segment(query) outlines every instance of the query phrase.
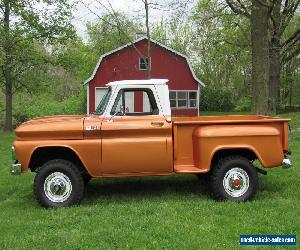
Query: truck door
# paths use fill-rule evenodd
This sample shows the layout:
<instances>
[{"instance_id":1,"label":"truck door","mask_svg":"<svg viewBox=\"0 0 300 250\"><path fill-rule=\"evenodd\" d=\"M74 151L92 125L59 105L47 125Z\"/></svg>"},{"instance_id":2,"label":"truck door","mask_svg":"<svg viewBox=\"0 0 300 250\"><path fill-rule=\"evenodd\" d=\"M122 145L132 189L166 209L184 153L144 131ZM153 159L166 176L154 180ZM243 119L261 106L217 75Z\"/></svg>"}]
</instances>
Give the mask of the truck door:
<instances>
[{"instance_id":1,"label":"truck door","mask_svg":"<svg viewBox=\"0 0 300 250\"><path fill-rule=\"evenodd\" d=\"M109 115L103 120L101 128L102 142L102 157L101 172L105 175L150 175L148 174L161 175L171 173L173 169L172 123L167 123L164 116L160 114L157 101L150 87L141 89L121 89L118 93Z\"/></svg>"}]
</instances>

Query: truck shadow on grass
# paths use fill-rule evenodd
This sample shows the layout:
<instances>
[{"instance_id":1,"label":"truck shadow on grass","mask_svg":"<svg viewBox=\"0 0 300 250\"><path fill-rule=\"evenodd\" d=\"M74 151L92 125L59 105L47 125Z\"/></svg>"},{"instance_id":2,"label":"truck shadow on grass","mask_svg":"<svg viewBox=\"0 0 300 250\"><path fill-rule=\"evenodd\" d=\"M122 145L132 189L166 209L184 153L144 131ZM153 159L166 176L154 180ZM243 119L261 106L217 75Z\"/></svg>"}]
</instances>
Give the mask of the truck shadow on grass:
<instances>
[{"instance_id":1,"label":"truck shadow on grass","mask_svg":"<svg viewBox=\"0 0 300 250\"><path fill-rule=\"evenodd\" d=\"M203 180L199 180L197 176L193 175L186 176L151 177L137 177L119 178L97 179L91 181L86 187L85 197L82 204L90 205L102 201L110 202L123 201L127 202L143 200L155 201L156 200L177 200L178 197L180 200L201 199L206 199L213 200L211 193L211 189L208 181ZM259 190L257 195L262 199L276 197L283 192L283 187L271 180L269 180L265 177L260 177L261 181Z\"/></svg>"},{"instance_id":2,"label":"truck shadow on grass","mask_svg":"<svg viewBox=\"0 0 300 250\"><path fill-rule=\"evenodd\" d=\"M282 179L274 177L269 174L269 176L259 176L260 180L259 183L259 191L257 192L266 192L270 194L273 193L280 193L286 189L286 187Z\"/></svg>"},{"instance_id":3,"label":"truck shadow on grass","mask_svg":"<svg viewBox=\"0 0 300 250\"><path fill-rule=\"evenodd\" d=\"M98 180L92 180L86 187L84 203L88 204L98 200L104 199L113 201L120 198L124 200L129 199L142 199L149 198L149 200L158 197L165 199L176 196L189 197L199 196L199 198L208 198L210 194L209 182L201 181L195 176L191 175L189 176L149 177L139 177L117 178L113 178Z\"/></svg>"}]
</instances>

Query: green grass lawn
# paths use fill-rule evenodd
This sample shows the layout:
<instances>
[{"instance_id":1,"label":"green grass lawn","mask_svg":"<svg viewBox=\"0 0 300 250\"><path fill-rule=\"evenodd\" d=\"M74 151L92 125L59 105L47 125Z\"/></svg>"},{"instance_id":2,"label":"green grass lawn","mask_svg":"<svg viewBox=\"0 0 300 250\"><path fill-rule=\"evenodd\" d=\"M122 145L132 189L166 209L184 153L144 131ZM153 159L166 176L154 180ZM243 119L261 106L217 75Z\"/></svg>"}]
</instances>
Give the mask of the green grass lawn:
<instances>
[{"instance_id":1,"label":"green grass lawn","mask_svg":"<svg viewBox=\"0 0 300 250\"><path fill-rule=\"evenodd\" d=\"M299 243L300 215L299 172L300 162L300 132L292 132L290 146L294 153L292 157L294 165L291 169L276 168L269 171L267 176L260 175L260 189L254 201L245 203L217 202L211 199L208 187L192 175L176 175L168 177L152 177L94 180L87 186L86 195L81 205L77 207L58 209L44 209L39 206L33 197L32 188L34 174L30 173L19 176L11 176L8 172L8 167L11 162L10 147L14 137L12 133L0 133L0 217L1 221L0 240L0 249L20 249L24 248L55 249L110 249L114 248L125 249L156 249L160 248L169 249L235 249L239 247L239 234L298 234Z\"/></svg>"}]
</instances>

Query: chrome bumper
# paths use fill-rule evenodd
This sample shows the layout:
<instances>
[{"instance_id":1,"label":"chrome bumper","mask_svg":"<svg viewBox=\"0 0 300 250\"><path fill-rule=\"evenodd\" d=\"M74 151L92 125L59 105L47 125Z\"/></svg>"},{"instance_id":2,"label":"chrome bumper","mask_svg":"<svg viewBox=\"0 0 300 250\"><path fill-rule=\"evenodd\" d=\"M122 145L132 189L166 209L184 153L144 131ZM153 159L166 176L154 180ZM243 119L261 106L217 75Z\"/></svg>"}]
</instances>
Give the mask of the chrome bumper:
<instances>
[{"instance_id":1,"label":"chrome bumper","mask_svg":"<svg viewBox=\"0 0 300 250\"><path fill-rule=\"evenodd\" d=\"M14 163L11 165L10 172L12 175L17 175L21 174L22 170L21 170L22 168L20 163Z\"/></svg>"},{"instance_id":2,"label":"chrome bumper","mask_svg":"<svg viewBox=\"0 0 300 250\"><path fill-rule=\"evenodd\" d=\"M292 162L291 161L287 155L285 155L282 163L282 167L285 168L290 168L292 166Z\"/></svg>"},{"instance_id":3,"label":"chrome bumper","mask_svg":"<svg viewBox=\"0 0 300 250\"><path fill-rule=\"evenodd\" d=\"M16 156L16 155L14 146L11 147L12 153L12 160L13 162L10 168L10 173L13 175L17 175L21 174L22 170L22 167L20 163L19 164Z\"/></svg>"}]
</instances>

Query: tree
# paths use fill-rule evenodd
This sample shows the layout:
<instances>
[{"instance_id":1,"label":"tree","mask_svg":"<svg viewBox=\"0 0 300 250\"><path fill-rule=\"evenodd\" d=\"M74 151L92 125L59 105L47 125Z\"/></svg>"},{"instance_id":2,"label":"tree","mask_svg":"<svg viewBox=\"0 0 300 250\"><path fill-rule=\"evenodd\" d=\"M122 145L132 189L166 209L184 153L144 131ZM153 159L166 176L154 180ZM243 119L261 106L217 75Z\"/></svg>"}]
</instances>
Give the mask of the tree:
<instances>
[{"instance_id":1,"label":"tree","mask_svg":"<svg viewBox=\"0 0 300 250\"><path fill-rule=\"evenodd\" d=\"M148 0L139 0L143 2L145 17L145 25L147 40L147 52L146 59L147 75L149 80L151 77L151 37L149 16L149 12L151 8L156 9L165 9L172 8L176 9L184 7L187 3L181 3L181 1L176 0L166 1L165 0L163 4L159 3L162 1Z\"/></svg>"},{"instance_id":2,"label":"tree","mask_svg":"<svg viewBox=\"0 0 300 250\"><path fill-rule=\"evenodd\" d=\"M268 103L269 91L268 86L270 61L269 63L269 59L268 29L269 11L267 4L267 1L261 0L260 1L254 0L252 4L251 13L251 31L252 53L252 112L256 114L261 114L265 115L268 114Z\"/></svg>"},{"instance_id":3,"label":"tree","mask_svg":"<svg viewBox=\"0 0 300 250\"><path fill-rule=\"evenodd\" d=\"M287 31L294 18L295 15L299 9L300 0L283 0L263 1L259 0L245 1L241 1L225 0L228 5L236 14L250 18L252 17L251 10L253 10L253 5L265 10L268 9L265 13L269 19L267 24L269 41L269 67L268 88L269 96L265 100L269 105L268 109L275 113L279 106L279 98L278 100L279 93L280 75L282 66L300 53L300 30L299 25L291 32L288 37L285 37Z\"/></svg>"},{"instance_id":4,"label":"tree","mask_svg":"<svg viewBox=\"0 0 300 250\"><path fill-rule=\"evenodd\" d=\"M121 17L124 16L114 9L112 5L110 0L96 0L94 5L88 4L85 1L81 0L81 4L87 8L90 12L96 16L102 21L109 25L113 26L118 29L119 33L127 37L127 43L132 43L132 45L135 49L139 56L144 58L147 70L147 77L151 79L151 36L150 13L150 9L161 9L165 8L165 9L176 6L178 7L181 6L181 1L174 0L166 1L162 3L158 0L134 0L141 5L141 9L134 11L137 13L143 12L144 23L143 28L140 26L144 31L141 33L145 33L148 41L147 44L147 48L146 53L143 53L134 46L132 37L129 35L127 30L122 25L123 21ZM110 20L106 19L106 15L110 17ZM105 15L99 13L103 13L104 10ZM141 19L140 15L138 19Z\"/></svg>"},{"instance_id":5,"label":"tree","mask_svg":"<svg viewBox=\"0 0 300 250\"><path fill-rule=\"evenodd\" d=\"M149 14L149 4L147 0L141 0L145 9L146 16L145 18L145 22L148 32L147 55L143 54L134 44L133 41L137 32L134 34L132 34L132 31L138 31L141 29L135 30L137 29L126 29L131 26L135 26L133 21L132 21L127 17L123 14L115 10L109 0L103 1L96 1L97 6L91 6L82 1L81 2L91 13L98 17L98 23L101 23L118 31L118 38L123 38L118 42L122 44L131 43L134 48L140 57L144 58L146 63L148 79L151 75L150 58L150 50L151 52L150 43ZM106 14L102 15L98 13L94 9L98 10L100 13L104 9L106 12ZM100 34L101 31L97 31L99 27L93 27L97 28L91 34L96 33ZM94 39L99 39L96 34ZM124 19L130 22L124 22ZM92 27L91 23L88 27ZM130 24L130 26L127 25ZM113 44L115 43L110 43ZM92 38L93 39L93 35Z\"/></svg>"},{"instance_id":6,"label":"tree","mask_svg":"<svg viewBox=\"0 0 300 250\"><path fill-rule=\"evenodd\" d=\"M183 18L178 15L178 13L173 13L175 14L168 19L162 20L157 25L152 28L151 36L156 40L165 45L173 49L186 55L188 55L192 48L195 43L193 27L192 26L192 22L191 18Z\"/></svg>"},{"instance_id":7,"label":"tree","mask_svg":"<svg viewBox=\"0 0 300 250\"><path fill-rule=\"evenodd\" d=\"M87 31L89 39L89 43L98 54L104 54L114 49L130 42L134 40L136 34L141 28L141 24L135 21L124 14L119 12L109 13L105 14L95 22L91 23L91 22L87 23Z\"/></svg>"},{"instance_id":8,"label":"tree","mask_svg":"<svg viewBox=\"0 0 300 250\"><path fill-rule=\"evenodd\" d=\"M252 83L252 112L256 114L268 114L269 110L268 108L269 94L268 82L269 76L269 69L270 65L269 56L268 31L268 24L270 12L269 11L268 0L252 0L251 3L248 1L240 1L226 0L226 2L231 9L237 14L246 17L250 19L251 27L251 38L252 60Z\"/></svg>"},{"instance_id":9,"label":"tree","mask_svg":"<svg viewBox=\"0 0 300 250\"><path fill-rule=\"evenodd\" d=\"M296 12L299 8L300 0L278 0L273 2L270 6L270 14L271 12L269 29L270 31L270 70L269 81L270 103L270 109L274 112L278 111L280 101L279 96L279 90L281 71L282 66L288 62L300 53L300 20L298 23L298 27L294 27L293 31L287 34L287 32L292 23Z\"/></svg>"},{"instance_id":10,"label":"tree","mask_svg":"<svg viewBox=\"0 0 300 250\"><path fill-rule=\"evenodd\" d=\"M206 82L206 87L202 89L201 96L201 107L211 110L220 111L222 110L219 104L223 105L225 110L229 110L234 107L238 111L249 111L251 104L251 39L249 31L250 27L250 20L232 13L223 2L221 6L217 1L199 1L192 14L190 23L191 27L191 32L188 36L190 40L187 53L194 63L196 72L199 78ZM227 97L228 103L221 102ZM218 100L222 95L222 101Z\"/></svg>"},{"instance_id":11,"label":"tree","mask_svg":"<svg viewBox=\"0 0 300 250\"><path fill-rule=\"evenodd\" d=\"M144 4L145 16L145 23L147 39L147 51L146 64L148 79L152 78L151 77L151 42L150 32L149 21L149 5L152 4L148 1L150 0L142 0L143 4Z\"/></svg>"},{"instance_id":12,"label":"tree","mask_svg":"<svg viewBox=\"0 0 300 250\"><path fill-rule=\"evenodd\" d=\"M52 58L55 62L54 61L54 65L58 65L62 67L73 75L77 81L81 82L84 79L88 78L90 73L94 68L98 60L99 49L104 51L111 45L105 43L105 37L107 41L111 40L109 34L111 33L107 33L107 37L106 34L98 40L94 40L88 44L84 43L81 38L77 37L66 43L61 45L61 44L57 45L53 50L52 54ZM100 44L103 40L103 47L99 47L94 44ZM91 37L95 35L90 31L88 31Z\"/></svg>"},{"instance_id":13,"label":"tree","mask_svg":"<svg viewBox=\"0 0 300 250\"><path fill-rule=\"evenodd\" d=\"M34 0L30 1L22 0L17 1L7 0L0 0L0 33L3 38L0 43L3 58L1 67L2 69L3 82L5 86L6 106L5 126L4 127L5 130L12 130L12 109L14 85L19 76L22 72L26 71L26 67L17 68L16 66L31 59L30 55L21 53L27 49L23 46L35 44L38 41L44 43L51 44L57 41L63 42L74 34L74 30L71 24L71 6L67 1L61 0ZM26 83L21 84L26 87Z\"/></svg>"}]
</instances>

